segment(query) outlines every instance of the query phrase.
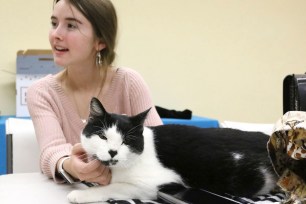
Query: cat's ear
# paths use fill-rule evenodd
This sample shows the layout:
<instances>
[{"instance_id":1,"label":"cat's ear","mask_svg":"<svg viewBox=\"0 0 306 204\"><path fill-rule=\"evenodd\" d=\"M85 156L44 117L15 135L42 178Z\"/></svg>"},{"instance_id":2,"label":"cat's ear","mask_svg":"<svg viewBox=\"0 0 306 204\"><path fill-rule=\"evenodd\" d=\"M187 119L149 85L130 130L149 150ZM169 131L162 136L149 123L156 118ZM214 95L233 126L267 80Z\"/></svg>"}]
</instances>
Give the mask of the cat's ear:
<instances>
[{"instance_id":1,"label":"cat's ear","mask_svg":"<svg viewBox=\"0 0 306 204\"><path fill-rule=\"evenodd\" d=\"M132 119L133 123L139 125L143 125L145 120L147 116L147 115L151 109L151 108L148 109L142 112L137 115L132 117Z\"/></svg>"},{"instance_id":2,"label":"cat's ear","mask_svg":"<svg viewBox=\"0 0 306 204\"><path fill-rule=\"evenodd\" d=\"M93 97L91 100L90 107L90 115L97 116L103 116L106 112L106 111L103 106L102 104L97 98Z\"/></svg>"}]
</instances>

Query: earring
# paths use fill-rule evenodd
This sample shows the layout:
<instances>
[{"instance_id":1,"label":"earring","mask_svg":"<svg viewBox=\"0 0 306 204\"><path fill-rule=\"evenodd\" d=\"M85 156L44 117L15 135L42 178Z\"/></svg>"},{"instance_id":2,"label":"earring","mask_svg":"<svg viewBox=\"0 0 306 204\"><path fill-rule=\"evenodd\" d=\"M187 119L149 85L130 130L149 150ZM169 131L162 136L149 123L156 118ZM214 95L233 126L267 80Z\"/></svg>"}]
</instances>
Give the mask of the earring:
<instances>
[{"instance_id":1,"label":"earring","mask_svg":"<svg viewBox=\"0 0 306 204\"><path fill-rule=\"evenodd\" d=\"M97 51L96 60L96 64L99 66L103 65L102 64L102 59L100 51L98 53Z\"/></svg>"}]
</instances>

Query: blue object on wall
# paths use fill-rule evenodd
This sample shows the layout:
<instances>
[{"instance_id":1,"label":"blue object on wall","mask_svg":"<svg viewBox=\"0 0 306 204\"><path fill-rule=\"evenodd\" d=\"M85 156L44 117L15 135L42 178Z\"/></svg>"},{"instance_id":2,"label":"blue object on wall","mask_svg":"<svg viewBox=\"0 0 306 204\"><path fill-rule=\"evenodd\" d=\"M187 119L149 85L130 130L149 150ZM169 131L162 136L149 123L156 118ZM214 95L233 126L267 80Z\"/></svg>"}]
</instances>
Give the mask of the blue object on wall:
<instances>
[{"instance_id":1,"label":"blue object on wall","mask_svg":"<svg viewBox=\"0 0 306 204\"><path fill-rule=\"evenodd\" d=\"M217 128L219 127L219 123L218 120L214 119L197 116L192 116L192 119L180 119L166 118L162 118L163 123L166 124L173 124L190 125L195 126L203 128Z\"/></svg>"}]
</instances>

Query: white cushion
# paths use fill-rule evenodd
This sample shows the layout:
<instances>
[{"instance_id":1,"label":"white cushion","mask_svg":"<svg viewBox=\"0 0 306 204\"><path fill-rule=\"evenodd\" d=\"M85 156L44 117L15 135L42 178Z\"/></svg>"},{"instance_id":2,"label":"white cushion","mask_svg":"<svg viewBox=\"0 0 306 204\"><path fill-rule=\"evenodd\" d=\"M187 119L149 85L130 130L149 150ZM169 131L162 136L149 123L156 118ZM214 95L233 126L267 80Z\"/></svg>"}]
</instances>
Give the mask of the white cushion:
<instances>
[{"instance_id":1,"label":"white cushion","mask_svg":"<svg viewBox=\"0 0 306 204\"><path fill-rule=\"evenodd\" d=\"M36 172L40 171L39 164L40 150L36 139L34 127L31 119L9 118L6 121L6 134L12 134L12 147L13 151L12 153L13 173L23 173Z\"/></svg>"},{"instance_id":2,"label":"white cushion","mask_svg":"<svg viewBox=\"0 0 306 204\"><path fill-rule=\"evenodd\" d=\"M220 123L220 127L223 128L228 128L239 129L245 131L257 131L262 132L270 136L272 135L274 128L274 124L253 123L240 122L230 121L229 121L224 121Z\"/></svg>"}]
</instances>

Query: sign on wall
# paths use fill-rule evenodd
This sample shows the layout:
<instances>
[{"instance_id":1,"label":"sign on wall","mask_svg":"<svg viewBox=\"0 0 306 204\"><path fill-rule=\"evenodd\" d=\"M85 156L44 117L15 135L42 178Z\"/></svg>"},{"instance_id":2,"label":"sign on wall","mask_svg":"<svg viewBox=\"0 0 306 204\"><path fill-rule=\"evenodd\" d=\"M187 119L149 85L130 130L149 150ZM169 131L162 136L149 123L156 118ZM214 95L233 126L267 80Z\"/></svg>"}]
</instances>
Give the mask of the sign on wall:
<instances>
[{"instance_id":1,"label":"sign on wall","mask_svg":"<svg viewBox=\"0 0 306 204\"><path fill-rule=\"evenodd\" d=\"M30 50L22 51L22 50L17 52L16 73L16 117L29 117L29 113L27 108L27 104L26 97L28 87L35 81L49 74L55 74L62 69L56 66L53 60L52 50Z\"/></svg>"}]
</instances>

